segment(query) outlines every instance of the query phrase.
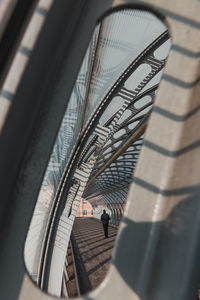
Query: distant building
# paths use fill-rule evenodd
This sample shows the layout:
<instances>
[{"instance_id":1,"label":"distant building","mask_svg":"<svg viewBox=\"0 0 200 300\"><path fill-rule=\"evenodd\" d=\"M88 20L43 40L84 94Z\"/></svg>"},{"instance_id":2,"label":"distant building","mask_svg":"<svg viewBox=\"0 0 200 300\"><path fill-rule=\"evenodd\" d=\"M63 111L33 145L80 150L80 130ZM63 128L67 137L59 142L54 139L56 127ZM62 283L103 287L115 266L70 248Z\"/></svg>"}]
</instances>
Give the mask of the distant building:
<instances>
[{"instance_id":1,"label":"distant building","mask_svg":"<svg viewBox=\"0 0 200 300\"><path fill-rule=\"evenodd\" d=\"M76 217L93 217L93 208L91 204L86 200L85 199L81 199L79 207L76 214Z\"/></svg>"}]
</instances>

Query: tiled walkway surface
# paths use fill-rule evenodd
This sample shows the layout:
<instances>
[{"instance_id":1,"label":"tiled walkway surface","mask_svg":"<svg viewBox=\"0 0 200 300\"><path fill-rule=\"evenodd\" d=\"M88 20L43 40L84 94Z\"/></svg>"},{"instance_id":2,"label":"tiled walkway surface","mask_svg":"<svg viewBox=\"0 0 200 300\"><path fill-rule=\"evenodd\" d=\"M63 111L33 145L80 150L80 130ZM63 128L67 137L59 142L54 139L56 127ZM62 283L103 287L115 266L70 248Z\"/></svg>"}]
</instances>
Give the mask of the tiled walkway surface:
<instances>
[{"instance_id":1,"label":"tiled walkway surface","mask_svg":"<svg viewBox=\"0 0 200 300\"><path fill-rule=\"evenodd\" d=\"M111 257L115 242L117 231L117 227L110 225L108 231L109 237L105 239L102 225L100 221L96 219L92 218L76 218L73 229L73 235L78 249L79 255L79 260L82 265L81 271L87 278L88 288L94 289L96 287L103 281L109 268Z\"/></svg>"}]
</instances>

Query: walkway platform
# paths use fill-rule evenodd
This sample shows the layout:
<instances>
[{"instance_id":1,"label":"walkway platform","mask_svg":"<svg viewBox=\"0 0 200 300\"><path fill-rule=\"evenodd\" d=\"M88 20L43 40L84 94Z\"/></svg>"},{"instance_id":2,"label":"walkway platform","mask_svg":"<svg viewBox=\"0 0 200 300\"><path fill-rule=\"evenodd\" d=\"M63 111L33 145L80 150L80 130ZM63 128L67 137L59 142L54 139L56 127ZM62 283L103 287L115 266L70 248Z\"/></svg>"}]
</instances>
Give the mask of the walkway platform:
<instances>
[{"instance_id":1,"label":"walkway platform","mask_svg":"<svg viewBox=\"0 0 200 300\"><path fill-rule=\"evenodd\" d=\"M96 219L92 218L76 218L73 228L72 241L74 250L74 254L76 262L77 272L79 276L81 294L87 293L88 291L93 289L97 287L104 279L109 268L110 263L113 250L115 243L116 236L118 231L118 227L114 225L109 225L108 233L110 237L106 238L104 236L103 227L100 221ZM70 270L71 275L70 278L71 282L69 285L73 286L74 274L72 274L72 270ZM69 292L69 296L74 296L74 291ZM69 269L71 263L67 262L69 263Z\"/></svg>"}]
</instances>

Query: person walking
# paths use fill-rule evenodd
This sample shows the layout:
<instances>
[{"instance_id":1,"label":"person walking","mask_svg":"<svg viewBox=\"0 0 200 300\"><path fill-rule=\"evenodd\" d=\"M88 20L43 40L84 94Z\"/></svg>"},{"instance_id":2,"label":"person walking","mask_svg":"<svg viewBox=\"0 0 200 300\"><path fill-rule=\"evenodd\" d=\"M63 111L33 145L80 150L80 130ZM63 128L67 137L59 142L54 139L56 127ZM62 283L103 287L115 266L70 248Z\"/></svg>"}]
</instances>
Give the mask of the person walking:
<instances>
[{"instance_id":1,"label":"person walking","mask_svg":"<svg viewBox=\"0 0 200 300\"><path fill-rule=\"evenodd\" d=\"M106 212L106 210L103 210L103 214L101 216L101 221L103 226L105 238L108 238L108 228L110 217Z\"/></svg>"}]
</instances>

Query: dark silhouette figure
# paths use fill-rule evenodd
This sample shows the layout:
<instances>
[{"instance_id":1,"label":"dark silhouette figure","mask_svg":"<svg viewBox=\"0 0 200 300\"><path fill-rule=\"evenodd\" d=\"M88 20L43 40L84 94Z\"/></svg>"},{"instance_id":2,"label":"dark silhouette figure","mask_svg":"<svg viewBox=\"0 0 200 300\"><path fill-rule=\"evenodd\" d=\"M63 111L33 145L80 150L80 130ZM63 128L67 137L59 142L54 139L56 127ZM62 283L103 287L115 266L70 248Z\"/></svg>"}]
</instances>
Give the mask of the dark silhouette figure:
<instances>
[{"instance_id":1,"label":"dark silhouette figure","mask_svg":"<svg viewBox=\"0 0 200 300\"><path fill-rule=\"evenodd\" d=\"M110 218L110 217L106 212L106 210L103 210L103 214L101 216L101 223L102 221L105 237L106 238L108 238L108 226Z\"/></svg>"}]
</instances>

